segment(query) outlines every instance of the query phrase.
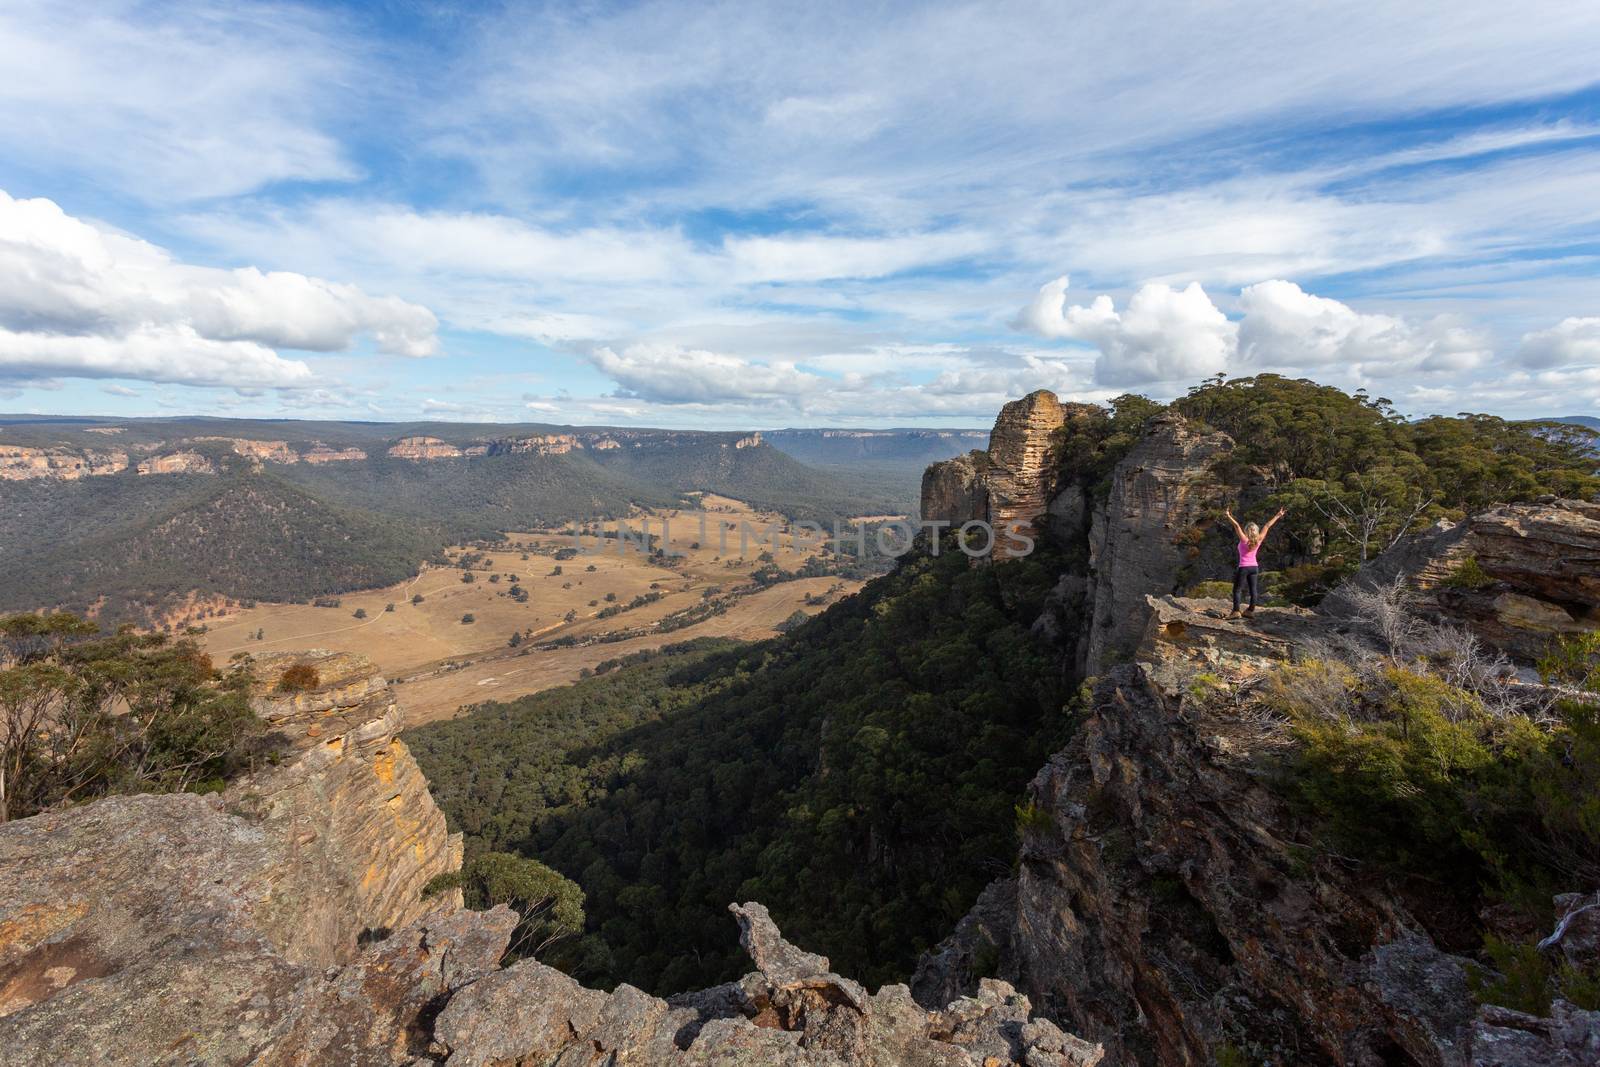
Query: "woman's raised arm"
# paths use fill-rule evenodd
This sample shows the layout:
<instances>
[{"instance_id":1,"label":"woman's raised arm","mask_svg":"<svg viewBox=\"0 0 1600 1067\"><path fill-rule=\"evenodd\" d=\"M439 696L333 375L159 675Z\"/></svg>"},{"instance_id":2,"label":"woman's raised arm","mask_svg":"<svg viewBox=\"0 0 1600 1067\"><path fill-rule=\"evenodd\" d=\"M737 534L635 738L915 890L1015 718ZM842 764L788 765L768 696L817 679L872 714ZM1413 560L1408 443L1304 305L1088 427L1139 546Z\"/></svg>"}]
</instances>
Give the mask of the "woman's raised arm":
<instances>
[{"instance_id":1,"label":"woman's raised arm","mask_svg":"<svg viewBox=\"0 0 1600 1067\"><path fill-rule=\"evenodd\" d=\"M1261 532L1261 539L1264 541L1266 537L1277 522L1287 514L1284 509L1280 508L1274 516L1266 523Z\"/></svg>"},{"instance_id":2,"label":"woman's raised arm","mask_svg":"<svg viewBox=\"0 0 1600 1067\"><path fill-rule=\"evenodd\" d=\"M1225 515L1232 527L1238 539L1241 541L1245 540L1245 534L1243 529L1232 513L1230 508L1225 508Z\"/></svg>"}]
</instances>

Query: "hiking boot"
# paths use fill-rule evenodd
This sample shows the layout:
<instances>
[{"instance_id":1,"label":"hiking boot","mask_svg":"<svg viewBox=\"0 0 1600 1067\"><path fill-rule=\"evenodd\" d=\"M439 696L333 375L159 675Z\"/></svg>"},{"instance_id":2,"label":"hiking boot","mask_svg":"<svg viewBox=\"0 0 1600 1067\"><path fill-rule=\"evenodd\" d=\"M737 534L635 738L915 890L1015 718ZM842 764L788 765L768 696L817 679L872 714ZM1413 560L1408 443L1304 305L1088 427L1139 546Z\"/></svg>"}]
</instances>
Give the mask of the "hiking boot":
<instances>
[{"instance_id":1,"label":"hiking boot","mask_svg":"<svg viewBox=\"0 0 1600 1067\"><path fill-rule=\"evenodd\" d=\"M1252 606L1245 609L1242 614L1246 618L1250 618L1254 616L1256 608Z\"/></svg>"},{"instance_id":2,"label":"hiking boot","mask_svg":"<svg viewBox=\"0 0 1600 1067\"><path fill-rule=\"evenodd\" d=\"M1225 617L1228 619L1237 619L1241 617L1241 613L1238 609L1234 609Z\"/></svg>"}]
</instances>

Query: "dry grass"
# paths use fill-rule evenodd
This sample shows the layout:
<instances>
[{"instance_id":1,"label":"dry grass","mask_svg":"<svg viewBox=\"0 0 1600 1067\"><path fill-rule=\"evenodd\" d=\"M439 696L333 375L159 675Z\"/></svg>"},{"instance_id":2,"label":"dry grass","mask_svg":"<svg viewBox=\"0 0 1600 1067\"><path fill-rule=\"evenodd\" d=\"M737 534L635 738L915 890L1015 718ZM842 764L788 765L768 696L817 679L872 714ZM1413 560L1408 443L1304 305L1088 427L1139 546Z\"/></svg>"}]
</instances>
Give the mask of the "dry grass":
<instances>
[{"instance_id":1,"label":"dry grass","mask_svg":"<svg viewBox=\"0 0 1600 1067\"><path fill-rule=\"evenodd\" d=\"M708 589L726 597L746 585L771 545L748 540L741 555L739 525L781 524L779 517L759 514L736 500L706 495L700 509L637 515L629 525L661 537L664 520L670 540L664 545L683 557L669 567L637 551L618 552L615 542L589 540L584 554L558 562L549 553L572 546L571 535L548 532L512 533L507 547L485 553L468 584L457 567L427 567L416 579L385 588L342 595L339 608L265 603L210 621L203 647L221 662L234 654L319 647L365 655L398 685L401 703L411 723L453 715L461 704L521 695L576 680L583 668L615 656L701 636L768 637L796 610L816 611L803 601L837 586L838 579L820 578L784 583L738 597L725 613L673 632L554 650L509 649L510 634L520 631L531 644L570 636L582 640L650 627L667 616L702 602ZM818 550L785 534L772 554L775 566L792 571ZM656 602L600 619L602 609L653 593L663 594ZM523 603L510 596L511 574L529 595ZM474 549L459 546L450 550L453 560ZM846 583L836 596L853 592L860 583Z\"/></svg>"}]
</instances>

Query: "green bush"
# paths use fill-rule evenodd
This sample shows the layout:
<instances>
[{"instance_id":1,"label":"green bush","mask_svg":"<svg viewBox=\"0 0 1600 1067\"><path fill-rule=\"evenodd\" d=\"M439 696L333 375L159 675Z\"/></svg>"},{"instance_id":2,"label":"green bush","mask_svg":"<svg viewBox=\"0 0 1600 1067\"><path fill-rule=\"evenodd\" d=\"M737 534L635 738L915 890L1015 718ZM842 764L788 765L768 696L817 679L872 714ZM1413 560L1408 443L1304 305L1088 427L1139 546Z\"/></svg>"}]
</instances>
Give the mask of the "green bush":
<instances>
[{"instance_id":1,"label":"green bush","mask_svg":"<svg viewBox=\"0 0 1600 1067\"><path fill-rule=\"evenodd\" d=\"M1467 556L1444 577L1441 583L1447 587L1474 590L1493 584L1494 579L1484 571L1475 556Z\"/></svg>"}]
</instances>

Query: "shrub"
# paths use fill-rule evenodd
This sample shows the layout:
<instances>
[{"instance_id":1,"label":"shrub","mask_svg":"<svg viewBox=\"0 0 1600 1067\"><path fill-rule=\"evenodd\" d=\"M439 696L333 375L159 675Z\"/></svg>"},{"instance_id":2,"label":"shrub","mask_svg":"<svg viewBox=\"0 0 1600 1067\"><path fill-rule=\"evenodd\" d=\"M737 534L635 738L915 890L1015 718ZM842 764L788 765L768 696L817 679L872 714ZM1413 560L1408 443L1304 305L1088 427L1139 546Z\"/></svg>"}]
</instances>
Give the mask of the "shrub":
<instances>
[{"instance_id":1,"label":"shrub","mask_svg":"<svg viewBox=\"0 0 1600 1067\"><path fill-rule=\"evenodd\" d=\"M281 673L276 685L277 691L285 693L298 693L316 689L320 684L320 673L314 665L302 662L290 666Z\"/></svg>"},{"instance_id":2,"label":"shrub","mask_svg":"<svg viewBox=\"0 0 1600 1067\"><path fill-rule=\"evenodd\" d=\"M1492 584L1495 580L1483 570L1475 556L1468 556L1449 572L1441 582L1447 587L1473 590L1480 589Z\"/></svg>"},{"instance_id":3,"label":"shrub","mask_svg":"<svg viewBox=\"0 0 1600 1067\"><path fill-rule=\"evenodd\" d=\"M504 903L522 916L507 949L507 960L539 955L561 941L581 933L584 921L584 894L576 884L536 860L501 852L488 852L468 860L460 871L435 876L423 889L424 899L450 888L461 888L466 906L481 911Z\"/></svg>"},{"instance_id":4,"label":"shrub","mask_svg":"<svg viewBox=\"0 0 1600 1067\"><path fill-rule=\"evenodd\" d=\"M462 615L460 622L465 625L469 625L475 623L475 615L469 612Z\"/></svg>"},{"instance_id":5,"label":"shrub","mask_svg":"<svg viewBox=\"0 0 1600 1067\"><path fill-rule=\"evenodd\" d=\"M353 613L353 617L359 620L368 618L365 608L359 608Z\"/></svg>"},{"instance_id":6,"label":"shrub","mask_svg":"<svg viewBox=\"0 0 1600 1067\"><path fill-rule=\"evenodd\" d=\"M414 594L410 601L411 605L420 605L425 601L425 597L421 594Z\"/></svg>"}]
</instances>

